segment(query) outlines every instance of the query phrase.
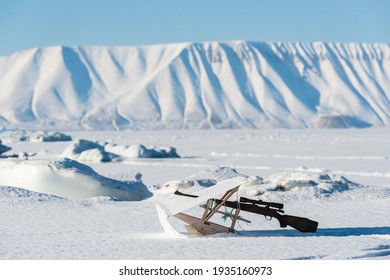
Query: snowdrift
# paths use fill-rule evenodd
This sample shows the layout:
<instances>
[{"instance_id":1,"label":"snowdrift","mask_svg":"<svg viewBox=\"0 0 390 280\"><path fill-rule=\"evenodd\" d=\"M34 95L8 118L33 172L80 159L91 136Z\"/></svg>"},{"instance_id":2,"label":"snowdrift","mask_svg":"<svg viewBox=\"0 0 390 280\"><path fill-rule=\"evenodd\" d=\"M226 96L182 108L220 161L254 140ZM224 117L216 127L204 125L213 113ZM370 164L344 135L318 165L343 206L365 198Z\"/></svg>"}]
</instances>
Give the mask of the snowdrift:
<instances>
[{"instance_id":1,"label":"snowdrift","mask_svg":"<svg viewBox=\"0 0 390 280\"><path fill-rule=\"evenodd\" d=\"M11 200L15 201L20 200L28 201L28 203L39 202L61 202L66 201L66 198L61 197L44 193L40 193L17 187L3 186L0 185L0 200L5 200L9 201Z\"/></svg>"},{"instance_id":2,"label":"snowdrift","mask_svg":"<svg viewBox=\"0 0 390 280\"><path fill-rule=\"evenodd\" d=\"M17 129L6 129L2 128L4 129L0 129L0 134L1 138L5 139L9 142L48 142L67 141L71 141L72 137L64 133L55 131L56 132L40 131L32 131Z\"/></svg>"},{"instance_id":3,"label":"snowdrift","mask_svg":"<svg viewBox=\"0 0 390 280\"><path fill-rule=\"evenodd\" d=\"M145 199L151 195L147 188L140 180L134 181L118 181L99 175L90 167L70 159L63 159L58 161L34 160L25 161L11 160L4 160L0 161L0 185L22 188L36 192L54 195L67 198L80 199L101 196L113 197L120 200L135 201Z\"/></svg>"},{"instance_id":4,"label":"snowdrift","mask_svg":"<svg viewBox=\"0 0 390 280\"><path fill-rule=\"evenodd\" d=\"M125 158L178 158L179 156L175 148L171 147L152 146L148 147L140 144L127 145L127 146L124 145L108 144L104 147L105 151L118 155Z\"/></svg>"},{"instance_id":5,"label":"snowdrift","mask_svg":"<svg viewBox=\"0 0 390 280\"><path fill-rule=\"evenodd\" d=\"M185 193L189 193L210 187L221 181L237 177L245 177L247 182L240 187L239 192L240 196L251 198L264 199L305 199L317 197L325 198L331 196L335 193L339 193L359 187L360 185L347 179L343 176L333 174L329 171L315 172L303 169L282 173L274 174L265 179L258 176L250 176L238 173L235 169L228 167L220 167L216 169L205 170L190 176L183 180L178 180L166 182L163 186L156 191L157 194L171 194L180 189Z\"/></svg>"},{"instance_id":6,"label":"snowdrift","mask_svg":"<svg viewBox=\"0 0 390 280\"><path fill-rule=\"evenodd\" d=\"M302 170L292 171L274 174L265 179L256 178L250 177L248 184L244 185L240 188L240 193L244 196L257 197L267 199L285 199L289 200L294 199L308 199L316 197L319 198L324 198L350 190L352 190L360 186L358 183L353 182L342 176L330 173L332 171L314 172L302 169Z\"/></svg>"},{"instance_id":7,"label":"snowdrift","mask_svg":"<svg viewBox=\"0 0 390 280\"><path fill-rule=\"evenodd\" d=\"M118 157L127 158L174 158L179 157L174 147L162 147L156 146L146 147L143 145L136 144L127 146L121 145L102 143L102 144L88 140L80 139L67 147L59 157L68 158L79 161L86 162L108 162Z\"/></svg>"},{"instance_id":8,"label":"snowdrift","mask_svg":"<svg viewBox=\"0 0 390 280\"><path fill-rule=\"evenodd\" d=\"M167 129L200 128L316 128L390 126L390 46L386 44L342 43L286 43L233 41L229 42L182 43L178 44L134 47L73 47L59 46L26 50L0 58L0 126L15 127L73 129Z\"/></svg>"},{"instance_id":9,"label":"snowdrift","mask_svg":"<svg viewBox=\"0 0 390 280\"><path fill-rule=\"evenodd\" d=\"M117 157L116 155L109 153L104 150L104 146L98 143L91 141L80 139L73 143L67 147L65 149L60 156L62 158L67 158L72 159L77 161L88 162L107 162L112 160L112 158Z\"/></svg>"}]
</instances>

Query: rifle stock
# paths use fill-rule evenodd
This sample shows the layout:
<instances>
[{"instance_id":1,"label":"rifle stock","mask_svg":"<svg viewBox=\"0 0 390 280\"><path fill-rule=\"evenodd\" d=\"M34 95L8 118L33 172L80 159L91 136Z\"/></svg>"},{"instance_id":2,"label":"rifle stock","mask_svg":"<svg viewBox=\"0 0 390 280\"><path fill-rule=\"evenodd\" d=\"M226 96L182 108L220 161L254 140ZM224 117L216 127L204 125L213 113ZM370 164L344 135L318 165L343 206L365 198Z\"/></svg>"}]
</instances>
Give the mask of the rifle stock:
<instances>
[{"instance_id":1,"label":"rifle stock","mask_svg":"<svg viewBox=\"0 0 390 280\"><path fill-rule=\"evenodd\" d=\"M301 232L317 232L318 222L311 220L307 218L295 216L279 214L277 210L271 209L268 207L260 206L253 204L242 203L235 201L236 202L230 201L226 201L224 206L228 207L254 213L260 214L266 217L270 217L275 218L279 221L280 227L284 228L290 226L295 229ZM216 199L216 203L221 203L221 200Z\"/></svg>"},{"instance_id":2,"label":"rifle stock","mask_svg":"<svg viewBox=\"0 0 390 280\"><path fill-rule=\"evenodd\" d=\"M279 222L281 227L286 227L286 225L291 226L291 227L296 229L301 232L313 232L313 233L317 231L318 223L318 222L311 220L307 218L295 216L287 215L278 215L281 217L274 217L277 218Z\"/></svg>"}]
</instances>

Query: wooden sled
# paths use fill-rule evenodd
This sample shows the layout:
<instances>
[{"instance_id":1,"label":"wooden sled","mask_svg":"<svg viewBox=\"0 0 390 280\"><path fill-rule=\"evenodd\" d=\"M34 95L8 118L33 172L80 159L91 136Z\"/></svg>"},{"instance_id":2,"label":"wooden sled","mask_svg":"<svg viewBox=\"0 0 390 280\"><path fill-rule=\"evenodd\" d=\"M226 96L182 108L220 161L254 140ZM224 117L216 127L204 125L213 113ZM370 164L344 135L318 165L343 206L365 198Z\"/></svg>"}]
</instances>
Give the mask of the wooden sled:
<instances>
[{"instance_id":1,"label":"wooden sled","mask_svg":"<svg viewBox=\"0 0 390 280\"><path fill-rule=\"evenodd\" d=\"M285 212L283 210L283 204L271 202L257 201L241 197L240 201L231 201L229 200L238 190L240 186L247 181L243 178L238 177L220 182L214 186L200 191L195 194L187 194L177 191L174 193L180 197L167 206L168 210L177 218L188 224L187 230L203 235L211 235L221 233L235 232L235 226L238 220L250 222L239 216L240 211L246 211L262 215L269 219L276 218L279 222L281 227L285 227L290 226L302 232L316 232L319 223L306 218L280 214ZM207 200L206 205L201 205L205 209L201 218L189 215L183 212L185 210L197 205ZM209 221L216 214L221 214L231 219L231 226L225 226ZM229 214L225 211L221 211L221 207L233 209ZM210 198L210 197L224 193L220 199Z\"/></svg>"}]
</instances>

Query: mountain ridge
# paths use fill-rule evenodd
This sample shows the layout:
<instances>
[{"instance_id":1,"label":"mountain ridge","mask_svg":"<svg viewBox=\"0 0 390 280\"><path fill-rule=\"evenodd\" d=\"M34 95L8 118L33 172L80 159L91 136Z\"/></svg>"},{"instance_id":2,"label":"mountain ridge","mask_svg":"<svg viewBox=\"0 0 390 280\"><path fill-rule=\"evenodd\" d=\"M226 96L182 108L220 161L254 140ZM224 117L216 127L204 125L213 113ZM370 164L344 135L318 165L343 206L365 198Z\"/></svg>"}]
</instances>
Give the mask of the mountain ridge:
<instances>
[{"instance_id":1,"label":"mountain ridge","mask_svg":"<svg viewBox=\"0 0 390 280\"><path fill-rule=\"evenodd\" d=\"M383 43L324 43L228 41L216 42L185 43L143 46L56 46L31 49L0 57L0 126L25 128L34 127L45 129L162 129L223 128L275 128L378 127L390 125L390 45Z\"/></svg>"}]
</instances>

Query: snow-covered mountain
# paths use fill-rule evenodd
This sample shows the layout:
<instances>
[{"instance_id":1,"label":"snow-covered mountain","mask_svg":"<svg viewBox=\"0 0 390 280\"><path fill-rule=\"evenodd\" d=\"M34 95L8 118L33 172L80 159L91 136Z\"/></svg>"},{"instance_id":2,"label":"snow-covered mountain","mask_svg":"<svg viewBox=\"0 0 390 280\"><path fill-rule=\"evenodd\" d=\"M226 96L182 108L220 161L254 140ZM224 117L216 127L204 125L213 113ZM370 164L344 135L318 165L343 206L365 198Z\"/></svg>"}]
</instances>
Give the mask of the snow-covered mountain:
<instances>
[{"instance_id":1,"label":"snow-covered mountain","mask_svg":"<svg viewBox=\"0 0 390 280\"><path fill-rule=\"evenodd\" d=\"M88 129L224 128L315 127L365 127L390 125L390 44L324 43L268 43L233 41L226 42L186 43L165 45L134 47L66 47L60 46L32 49L0 57L0 126L25 128Z\"/></svg>"}]
</instances>

